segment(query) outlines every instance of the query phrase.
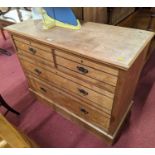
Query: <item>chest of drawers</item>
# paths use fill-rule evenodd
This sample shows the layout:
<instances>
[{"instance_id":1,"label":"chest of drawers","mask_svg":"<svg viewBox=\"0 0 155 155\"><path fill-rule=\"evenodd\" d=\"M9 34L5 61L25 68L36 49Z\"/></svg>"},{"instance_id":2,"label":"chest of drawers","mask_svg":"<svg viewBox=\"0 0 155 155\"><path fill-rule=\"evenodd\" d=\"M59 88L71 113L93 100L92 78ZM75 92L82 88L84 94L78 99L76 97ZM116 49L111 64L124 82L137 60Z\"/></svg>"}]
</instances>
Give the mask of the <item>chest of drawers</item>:
<instances>
[{"instance_id":1,"label":"chest of drawers","mask_svg":"<svg viewBox=\"0 0 155 155\"><path fill-rule=\"evenodd\" d=\"M111 142L114 140L132 105L132 99L140 73L145 62L146 61L150 42L154 35L154 33L140 30L124 28L93 23L83 23L81 30L75 31L56 27L50 30L42 30L40 21L36 22L30 20L22 23L9 26L6 28L10 33L12 37L13 43L16 49L18 57L28 81L29 85L29 90L39 99L49 104L57 111L67 118L77 122L103 137Z\"/></svg>"}]
</instances>

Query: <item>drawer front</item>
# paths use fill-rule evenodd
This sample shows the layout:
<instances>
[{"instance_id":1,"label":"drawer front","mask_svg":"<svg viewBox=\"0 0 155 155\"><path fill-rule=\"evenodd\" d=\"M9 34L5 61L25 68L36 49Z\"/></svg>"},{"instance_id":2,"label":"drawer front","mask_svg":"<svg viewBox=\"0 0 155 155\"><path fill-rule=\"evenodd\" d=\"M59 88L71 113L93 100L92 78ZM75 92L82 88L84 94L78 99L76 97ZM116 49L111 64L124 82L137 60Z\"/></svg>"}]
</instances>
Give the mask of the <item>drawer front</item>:
<instances>
[{"instance_id":1,"label":"drawer front","mask_svg":"<svg viewBox=\"0 0 155 155\"><path fill-rule=\"evenodd\" d=\"M22 61L22 64L25 69L26 70L34 74L39 78L41 78L51 82L58 86L60 88L62 88L70 91L71 92L76 93L74 94L83 98L80 99L83 99L94 102L100 108L108 108L106 109L110 110L112 109L113 99L96 92L90 89L76 83L72 82L72 81L60 76L55 73L50 72L42 68L28 62L24 61Z\"/></svg>"},{"instance_id":2,"label":"drawer front","mask_svg":"<svg viewBox=\"0 0 155 155\"><path fill-rule=\"evenodd\" d=\"M26 44L30 44L30 40L16 36L13 35L13 40L21 42Z\"/></svg>"},{"instance_id":3,"label":"drawer front","mask_svg":"<svg viewBox=\"0 0 155 155\"><path fill-rule=\"evenodd\" d=\"M50 61L46 61L46 60L39 57L33 56L32 57L29 53L28 55L28 52L25 52L21 50L19 50L17 54L20 59L20 61L29 61L31 63L42 66L47 66L45 67L49 69L54 68L55 64L54 66L54 62Z\"/></svg>"},{"instance_id":4,"label":"drawer front","mask_svg":"<svg viewBox=\"0 0 155 155\"><path fill-rule=\"evenodd\" d=\"M70 60L57 56L56 57L56 61L58 68L59 69L61 70L62 69L59 65L67 68L79 74L83 75L83 78L87 78L85 76L91 77L92 78L103 82L113 86L116 86L117 80L117 76L112 75L96 69L86 66L82 64L80 64ZM70 74L74 74L76 73L72 73Z\"/></svg>"},{"instance_id":5,"label":"drawer front","mask_svg":"<svg viewBox=\"0 0 155 155\"><path fill-rule=\"evenodd\" d=\"M28 44L23 43L19 41L15 41L17 40L14 41L18 51L20 52L21 50L26 53L29 53L29 55L39 57L45 59L49 61L53 61L53 57L52 52L48 52L41 49L35 47Z\"/></svg>"},{"instance_id":6,"label":"drawer front","mask_svg":"<svg viewBox=\"0 0 155 155\"><path fill-rule=\"evenodd\" d=\"M97 89L100 89L100 93L102 93L107 96L108 95L110 97L114 97L115 89L116 87L105 83L89 77L87 76L85 76L81 74L74 72L70 70L65 67L59 66L61 65L56 65L58 69L58 71L64 72L63 73L71 76L76 79L77 82L78 79L84 82L86 83L84 84L90 84L93 90L98 91Z\"/></svg>"},{"instance_id":7,"label":"drawer front","mask_svg":"<svg viewBox=\"0 0 155 155\"><path fill-rule=\"evenodd\" d=\"M14 41L18 41L22 43L30 44L32 46L36 48L41 49L45 51L51 52L51 47L48 46L36 41L32 40L28 38L24 38L19 36L13 35L13 39Z\"/></svg>"},{"instance_id":8,"label":"drawer front","mask_svg":"<svg viewBox=\"0 0 155 155\"><path fill-rule=\"evenodd\" d=\"M107 114L94 109L91 107L87 105L77 101L70 97L66 94L60 90L54 87L48 85L43 82L40 81L40 80L32 78L29 77L29 84L32 89L38 93L50 99L55 103L59 105L82 118L83 119L103 129L108 129L110 120L110 116Z\"/></svg>"},{"instance_id":9,"label":"drawer front","mask_svg":"<svg viewBox=\"0 0 155 155\"><path fill-rule=\"evenodd\" d=\"M108 73L112 75L118 76L119 72L118 69L113 68L106 65L102 64L92 61L89 60L85 58L82 58L82 57L67 53L67 52L59 50L55 50L55 53L56 55L61 57L64 58L71 60L80 64L88 66L98 70L102 71L106 73Z\"/></svg>"}]
</instances>

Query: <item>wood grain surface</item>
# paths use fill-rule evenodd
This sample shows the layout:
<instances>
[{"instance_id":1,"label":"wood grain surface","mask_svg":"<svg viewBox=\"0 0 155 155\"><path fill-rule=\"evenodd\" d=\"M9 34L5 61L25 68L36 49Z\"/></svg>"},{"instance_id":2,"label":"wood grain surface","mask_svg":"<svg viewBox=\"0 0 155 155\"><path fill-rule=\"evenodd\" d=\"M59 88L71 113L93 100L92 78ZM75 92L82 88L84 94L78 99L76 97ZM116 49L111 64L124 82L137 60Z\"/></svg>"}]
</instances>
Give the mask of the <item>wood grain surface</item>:
<instances>
[{"instance_id":1,"label":"wood grain surface","mask_svg":"<svg viewBox=\"0 0 155 155\"><path fill-rule=\"evenodd\" d=\"M0 114L0 148L6 148L4 147L11 148L9 147L14 148L24 148L37 147L37 145L25 135L21 133L14 127Z\"/></svg>"},{"instance_id":2,"label":"wood grain surface","mask_svg":"<svg viewBox=\"0 0 155 155\"><path fill-rule=\"evenodd\" d=\"M22 36L25 35L31 38L35 38L37 40L61 49L63 49L82 56L87 57L91 59L118 67L124 69L128 69L132 64L137 57L141 52L144 47L148 44L155 34L152 32L141 30L121 27L108 25L104 24L92 23L91 22L83 23L80 30L73 30L57 27L47 30L43 30L41 21L37 21L29 20L21 23L9 26L5 28L7 30L13 33L17 33Z\"/></svg>"},{"instance_id":3,"label":"wood grain surface","mask_svg":"<svg viewBox=\"0 0 155 155\"><path fill-rule=\"evenodd\" d=\"M45 102L50 103L56 110L59 109L63 115L66 111L71 119L85 126L89 126L89 130L93 130L112 142L116 136L131 108L133 95L143 66L148 58L149 53L149 46L154 33L141 30L94 23L83 23L81 30L73 30L56 27L49 30L43 30L40 21L35 21L30 20L22 23L13 25L6 28L11 33L18 57L28 81L30 91L34 93L38 99L45 100ZM3 145L6 142L2 142Z\"/></svg>"}]
</instances>

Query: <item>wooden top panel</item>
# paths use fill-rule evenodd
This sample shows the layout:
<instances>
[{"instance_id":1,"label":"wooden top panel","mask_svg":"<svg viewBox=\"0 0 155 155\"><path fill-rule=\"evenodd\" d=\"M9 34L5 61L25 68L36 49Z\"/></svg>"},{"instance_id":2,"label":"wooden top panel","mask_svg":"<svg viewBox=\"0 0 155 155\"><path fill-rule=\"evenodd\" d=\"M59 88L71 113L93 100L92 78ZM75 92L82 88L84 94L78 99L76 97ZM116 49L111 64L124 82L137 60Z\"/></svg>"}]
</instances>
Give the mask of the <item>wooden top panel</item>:
<instances>
[{"instance_id":1,"label":"wooden top panel","mask_svg":"<svg viewBox=\"0 0 155 155\"><path fill-rule=\"evenodd\" d=\"M25 36L34 38L45 43L50 44L61 49L68 50L75 54L82 55L89 58L105 63L113 65L123 69L128 69L132 64L137 57L144 48L147 45L154 35L154 33L152 32L141 30L121 27L95 23L89 22L82 24L82 28L79 30L74 30L57 27L55 27L49 30L43 30L41 21L28 20L24 22L6 27L6 30L21 35L25 35Z\"/></svg>"}]
</instances>

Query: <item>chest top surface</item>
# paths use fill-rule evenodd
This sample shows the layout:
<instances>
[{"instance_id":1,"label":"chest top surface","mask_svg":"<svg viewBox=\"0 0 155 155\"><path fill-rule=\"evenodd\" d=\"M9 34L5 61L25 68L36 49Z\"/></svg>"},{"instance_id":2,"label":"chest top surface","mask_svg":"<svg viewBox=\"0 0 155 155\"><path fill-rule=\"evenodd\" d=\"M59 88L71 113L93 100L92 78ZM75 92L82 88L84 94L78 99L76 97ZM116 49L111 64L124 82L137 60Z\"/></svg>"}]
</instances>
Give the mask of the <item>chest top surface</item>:
<instances>
[{"instance_id":1,"label":"chest top surface","mask_svg":"<svg viewBox=\"0 0 155 155\"><path fill-rule=\"evenodd\" d=\"M15 33L36 39L36 40L41 41L45 43L62 49L71 51L73 53L87 57L95 60L101 62L113 65L123 69L129 69L132 64L140 53L141 53L144 48L150 41L153 37L155 33L151 32L142 30L127 28L103 24L94 23L90 22L83 23L80 30L74 30L57 27L52 28L48 30L43 30L41 21L28 20L21 23L16 24L6 27L6 30L11 31L9 32Z\"/></svg>"}]
</instances>

